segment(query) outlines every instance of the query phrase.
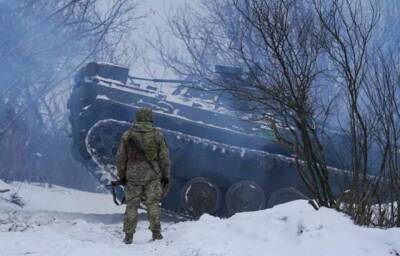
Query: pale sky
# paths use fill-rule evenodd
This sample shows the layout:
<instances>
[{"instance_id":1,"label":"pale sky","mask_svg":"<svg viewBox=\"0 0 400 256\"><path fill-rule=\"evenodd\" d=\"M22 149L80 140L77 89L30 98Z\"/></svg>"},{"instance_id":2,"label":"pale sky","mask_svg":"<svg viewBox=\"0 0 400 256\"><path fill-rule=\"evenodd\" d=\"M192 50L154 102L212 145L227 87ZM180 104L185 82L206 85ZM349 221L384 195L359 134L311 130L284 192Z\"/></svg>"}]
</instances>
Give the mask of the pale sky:
<instances>
[{"instance_id":1,"label":"pale sky","mask_svg":"<svg viewBox=\"0 0 400 256\"><path fill-rule=\"evenodd\" d=\"M141 2L140 1L141 9L140 13L147 14L142 26L132 34L133 40L139 40L139 47L145 48L143 53L143 57L131 69L131 74L133 75L150 77L167 78L174 75L170 72L166 71L158 61L158 55L157 51L148 46L146 41L150 40L152 41L157 38L156 26L159 30L164 31L168 29L166 22L167 22L168 16L173 10L186 2L191 4L196 2L198 0L145 0ZM173 40L172 38L167 40ZM168 35L164 35L164 37Z\"/></svg>"}]
</instances>

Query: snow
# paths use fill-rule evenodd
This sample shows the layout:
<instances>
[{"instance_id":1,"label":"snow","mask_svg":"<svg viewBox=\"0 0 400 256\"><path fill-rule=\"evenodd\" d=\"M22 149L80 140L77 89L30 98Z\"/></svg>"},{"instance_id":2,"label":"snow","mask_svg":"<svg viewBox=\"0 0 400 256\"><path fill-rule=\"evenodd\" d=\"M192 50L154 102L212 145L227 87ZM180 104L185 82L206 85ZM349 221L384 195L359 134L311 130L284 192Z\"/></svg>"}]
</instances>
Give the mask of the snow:
<instances>
[{"instance_id":1,"label":"snow","mask_svg":"<svg viewBox=\"0 0 400 256\"><path fill-rule=\"evenodd\" d=\"M109 100L111 100L105 95L98 95L97 94L96 99Z\"/></svg>"},{"instance_id":2,"label":"snow","mask_svg":"<svg viewBox=\"0 0 400 256\"><path fill-rule=\"evenodd\" d=\"M28 202L25 208L14 208L4 201L0 199L0 239L1 255L39 255L43 256L74 255L136 255L145 256L152 255L175 256L244 256L260 256L264 255L273 256L291 255L324 256L385 256L396 255L400 250L400 229L396 228L385 230L355 226L349 218L333 210L322 208L317 212L305 201L300 200L281 205L262 211L237 214L227 220L205 215L197 221L175 222L163 222L163 240L150 243L151 234L147 227L147 221L140 221L132 245L123 245L122 240L122 209L112 205L110 195L84 192L58 187L49 187L16 183L10 185L0 182L0 189L10 188L15 191L19 189L19 194ZM82 214L70 215L62 215L61 212L73 212Z\"/></svg>"},{"instance_id":3,"label":"snow","mask_svg":"<svg viewBox=\"0 0 400 256\"><path fill-rule=\"evenodd\" d=\"M11 190L10 194L16 192L23 200L25 204L24 211L48 211L68 213L95 214L109 214L122 213L121 208L116 207L112 201L112 196L109 194L105 194L85 192L69 189L54 185L50 187L46 184L28 184L16 182L10 185L5 183L0 180L0 189L6 188ZM0 199L0 208L2 202ZM0 196L4 196L1 193Z\"/></svg>"},{"instance_id":4,"label":"snow","mask_svg":"<svg viewBox=\"0 0 400 256\"><path fill-rule=\"evenodd\" d=\"M91 106L91 104L90 104L86 106L82 109L85 110L86 110L90 108Z\"/></svg>"},{"instance_id":5,"label":"snow","mask_svg":"<svg viewBox=\"0 0 400 256\"><path fill-rule=\"evenodd\" d=\"M150 87L159 88L154 90L150 89L148 85L144 90L141 85L136 88L132 85L128 83L128 85L121 84L120 82L110 79L105 78L98 76L93 77L98 81L97 85L122 91L129 92L149 97L154 97L162 99L168 102L164 103L172 102L187 106L192 107L203 109L210 111L229 115L234 116L235 113L221 106L216 107L214 103L210 102L197 98L191 98L180 96L172 95L171 92L161 91L161 87L165 88L160 83L156 83ZM88 83L93 81L91 79L87 78Z\"/></svg>"}]
</instances>

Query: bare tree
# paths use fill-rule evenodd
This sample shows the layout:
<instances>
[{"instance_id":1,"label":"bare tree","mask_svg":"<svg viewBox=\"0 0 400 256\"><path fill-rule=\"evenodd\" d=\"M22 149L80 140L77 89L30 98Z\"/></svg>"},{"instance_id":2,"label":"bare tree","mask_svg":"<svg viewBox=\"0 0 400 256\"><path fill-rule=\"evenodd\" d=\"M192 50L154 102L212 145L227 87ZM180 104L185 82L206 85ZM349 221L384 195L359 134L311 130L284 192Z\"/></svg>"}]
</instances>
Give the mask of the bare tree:
<instances>
[{"instance_id":1,"label":"bare tree","mask_svg":"<svg viewBox=\"0 0 400 256\"><path fill-rule=\"evenodd\" d=\"M263 1L259 0L229 0L227 1L206 1L204 6L208 12L208 20L195 12L195 20L186 17L173 18L171 23L174 32L182 41L188 52L190 62L186 62L177 56L162 52L166 63L182 74L187 73L196 75L205 79L217 86L217 90L226 91L247 104L245 109L241 109L253 115L254 118L261 119L272 129L279 140L289 146L294 151L298 171L305 184L320 205L330 207L334 206L334 197L330 188L328 171L322 138L324 122L316 121L325 119L330 106L317 97L324 84L317 82L323 70L318 66L321 47L317 40L319 31L314 13L307 5L298 5L299 1L287 0ZM217 62L238 65L245 70L246 75L233 77L227 81L223 79L212 79L213 73L210 67Z\"/></svg>"},{"instance_id":2,"label":"bare tree","mask_svg":"<svg viewBox=\"0 0 400 256\"><path fill-rule=\"evenodd\" d=\"M322 71L318 61L321 49L316 40L317 29L313 12L308 9L302 9L293 1L264 1L253 0L240 3L235 1L235 6L246 20L255 34L253 42L249 44L244 30L241 36L246 39L240 41L239 55L246 64L252 78L252 83L258 90L254 93L239 92L241 95L246 94L250 98L258 100L265 106L265 117L278 138L290 146L295 151L297 168L302 179L320 205L330 207L334 206L334 199L329 182L329 178L324 147L321 138L321 125L317 123L317 115L329 112L325 108L321 110L322 102L315 98L318 87L317 80ZM261 60L254 59L254 46L257 46L255 52L265 58ZM241 90L237 86L236 90Z\"/></svg>"},{"instance_id":3,"label":"bare tree","mask_svg":"<svg viewBox=\"0 0 400 256\"><path fill-rule=\"evenodd\" d=\"M372 63L366 80L365 91L366 99L369 103L367 107L370 116L374 121L374 129L370 131L371 149L371 157L376 164L373 166L375 175L366 177L367 181L362 192L368 194L368 200L363 201L364 212L355 211L354 207L348 207L344 210L350 211L357 221L361 224L388 227L399 226L399 193L400 189L399 162L399 137L400 127L399 104L398 95L400 94L398 80L400 73L398 62L398 58L390 54L383 54L380 50ZM359 195L354 197L358 199Z\"/></svg>"},{"instance_id":4,"label":"bare tree","mask_svg":"<svg viewBox=\"0 0 400 256\"><path fill-rule=\"evenodd\" d=\"M381 9L377 1L345 0L323 0L301 1L279 0L268 1L254 0L204 0L200 11L188 10L182 15L171 18L172 31L187 50L186 56L176 51L168 51L166 45L161 44L161 54L166 64L180 74L194 75L216 85L217 90L227 91L245 103L246 108L239 109L268 124L279 139L291 147L296 157L297 169L307 187L321 205L331 207L336 204L330 186L331 179L328 162L336 146L337 158L341 160L340 167L347 170L344 175L348 182L344 187L350 191L336 201L337 209L346 212L360 225L376 225L386 227L399 225L399 172L398 159L399 117L398 56L394 56L390 41L382 45L382 25L391 26L380 19ZM239 67L245 72L232 75L228 78L215 77L213 65L221 63ZM328 139L334 140L333 145L326 143ZM326 129L326 125L333 125L334 129Z\"/></svg>"},{"instance_id":5,"label":"bare tree","mask_svg":"<svg viewBox=\"0 0 400 256\"><path fill-rule=\"evenodd\" d=\"M333 67L331 71L336 78L335 83L342 87L345 98L344 102L348 115L342 130L348 136L348 145L350 149L350 163L348 167L352 171L351 189L353 197L345 210L350 213L357 224L369 224L371 218L372 210L369 206L373 197L370 193L375 193L378 183L368 178L373 168L371 164L371 152L373 145L373 138L376 128L376 117L367 109L370 102L365 93L367 88L366 81L369 71L369 66L372 61L371 56L373 48L372 42L373 34L379 20L379 7L372 2L341 0L335 0L328 3L320 0L314 0L313 2L321 28L321 33L320 43L326 53ZM384 152L383 157L388 153ZM384 169L384 165L379 168Z\"/></svg>"},{"instance_id":6,"label":"bare tree","mask_svg":"<svg viewBox=\"0 0 400 256\"><path fill-rule=\"evenodd\" d=\"M4 1L0 3L0 32L2 36L0 40L0 62L4 63L0 72L0 118L0 144L5 149L0 155L0 174L10 179L25 178L36 180L43 176L43 181L48 181L52 173L55 180L58 160L66 161L64 173L72 173L69 169L80 169L72 163L69 154L57 154L61 148L68 152L69 135L66 102L71 86L70 80L82 64L91 60L114 61L118 58L121 63L129 61L130 55L124 53L121 44L126 42L126 37L141 17L136 14L137 5L136 1L126 0L101 1L95 0L70 0L52 1L46 0L18 1Z\"/></svg>"}]
</instances>

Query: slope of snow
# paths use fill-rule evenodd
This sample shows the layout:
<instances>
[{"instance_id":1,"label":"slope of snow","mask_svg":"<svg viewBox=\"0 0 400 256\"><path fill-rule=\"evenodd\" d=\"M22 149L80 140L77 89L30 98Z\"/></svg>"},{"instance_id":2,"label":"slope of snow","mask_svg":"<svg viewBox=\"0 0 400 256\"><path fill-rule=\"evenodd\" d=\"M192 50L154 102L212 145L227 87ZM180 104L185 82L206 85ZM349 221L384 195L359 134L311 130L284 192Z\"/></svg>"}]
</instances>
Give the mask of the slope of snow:
<instances>
[{"instance_id":1,"label":"slope of snow","mask_svg":"<svg viewBox=\"0 0 400 256\"><path fill-rule=\"evenodd\" d=\"M340 213L327 209L314 210L304 201L296 201L278 206L264 211L238 214L229 219L221 219L206 215L199 220L177 223L163 222L164 241L149 242L151 235L147 229L148 221L140 221L134 240L134 244L126 246L122 242L122 224L118 222L109 222L103 217L109 214L99 214L95 222L88 221L85 214L68 220L62 216L55 216L50 212L36 211L45 205L36 201L46 194L50 194L46 198L57 198L59 202L52 206L51 210L60 212L68 209L62 204L68 205L76 211L91 212L97 209L84 204L70 205L72 197L76 195L83 201L88 202L99 207L109 199L109 195L93 195L89 193L60 188L48 189L23 184L26 192L20 195L30 196L30 206L20 211L4 209L4 202L0 203L0 241L1 255L39 255L43 256L72 255L138 255L143 256L152 255L175 256L206 256L264 255L273 256L278 255L359 256L374 255L372 256L397 255L400 251L400 229L384 230L354 226L350 219ZM114 212L114 207L103 206L103 212ZM117 219L122 220L122 214L116 214ZM15 183L10 188L15 189ZM1 183L0 188L4 188Z\"/></svg>"},{"instance_id":2,"label":"slope of snow","mask_svg":"<svg viewBox=\"0 0 400 256\"><path fill-rule=\"evenodd\" d=\"M0 189L11 189L9 193L0 195L4 197L15 192L22 198L25 205L23 208L24 211L48 211L69 213L94 214L111 214L122 213L123 209L115 205L112 200L112 196L109 194L105 194L85 192L56 186L41 185L37 184L35 185L16 182L11 184L7 184L0 180ZM0 207L4 208L19 209L12 205L4 205L4 201L0 200Z\"/></svg>"}]
</instances>

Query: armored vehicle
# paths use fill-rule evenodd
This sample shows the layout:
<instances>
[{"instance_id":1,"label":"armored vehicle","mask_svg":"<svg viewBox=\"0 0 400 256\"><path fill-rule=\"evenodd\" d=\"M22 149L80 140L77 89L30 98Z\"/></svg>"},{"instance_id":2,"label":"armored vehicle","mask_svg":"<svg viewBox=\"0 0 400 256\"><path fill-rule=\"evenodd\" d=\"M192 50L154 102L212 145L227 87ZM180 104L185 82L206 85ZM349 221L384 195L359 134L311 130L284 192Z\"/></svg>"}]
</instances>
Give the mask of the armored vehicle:
<instances>
[{"instance_id":1,"label":"armored vehicle","mask_svg":"<svg viewBox=\"0 0 400 256\"><path fill-rule=\"evenodd\" d=\"M147 79L130 76L128 69L120 66L104 63L89 63L79 71L74 80L74 87L68 103L73 142L72 151L74 156L105 185L116 179L115 156L122 133L129 128L135 116L135 112L142 107L150 107L154 112L155 124L165 135L169 146L172 164L172 183L171 190L162 202L162 208L173 211L198 216L205 212L220 216L229 216L237 212L258 210L291 200L307 197L307 191L295 169L290 151L277 141L270 130L262 122L252 121L252 118L235 111L231 104L234 100L214 90L199 90L190 79L181 81L173 80ZM217 66L215 76L228 77L241 71L227 67Z\"/></svg>"}]
</instances>

